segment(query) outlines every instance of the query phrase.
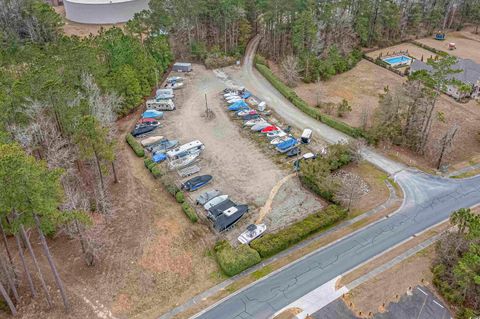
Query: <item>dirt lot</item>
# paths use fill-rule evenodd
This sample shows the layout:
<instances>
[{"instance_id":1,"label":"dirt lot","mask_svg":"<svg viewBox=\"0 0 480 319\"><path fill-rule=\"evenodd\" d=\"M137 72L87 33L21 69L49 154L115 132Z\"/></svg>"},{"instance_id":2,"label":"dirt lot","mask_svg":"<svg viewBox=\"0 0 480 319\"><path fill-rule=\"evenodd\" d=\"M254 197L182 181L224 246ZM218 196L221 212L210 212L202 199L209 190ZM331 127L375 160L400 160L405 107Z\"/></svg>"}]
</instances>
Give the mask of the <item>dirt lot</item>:
<instances>
[{"instance_id":1,"label":"dirt lot","mask_svg":"<svg viewBox=\"0 0 480 319\"><path fill-rule=\"evenodd\" d=\"M392 89L401 85L407 79L363 59L356 67L349 71L335 76L331 80L307 84L301 83L294 89L299 96L313 106L317 105L317 101L338 103L345 99L352 105L352 112L339 119L353 126L359 127L362 123L362 114L366 113L368 117L368 125L371 125L373 114L379 103L379 96L387 86ZM480 104L473 100L466 103L460 103L443 94L437 103L437 111L446 114L446 124L436 120L433 125L429 146L430 150L428 154L430 158L436 158L434 146L438 144L438 141L449 128L455 124L459 124L460 128L456 136L454 144L455 149L447 155L446 162L455 163L469 160L480 152L480 143L476 137L480 120ZM410 165L427 169L433 167L434 161L421 157L406 150L388 145L379 147L382 151ZM280 74L277 66L270 62L272 70L278 75Z\"/></svg>"},{"instance_id":2,"label":"dirt lot","mask_svg":"<svg viewBox=\"0 0 480 319\"><path fill-rule=\"evenodd\" d=\"M64 24L63 28L65 35L70 36L75 35L81 37L87 37L91 34L96 36L100 31L102 29L108 29L115 26L123 29L124 23L119 23L115 25L110 24L106 25L84 24L74 22L70 21L65 18L65 10L64 6L57 6L53 9L64 18Z\"/></svg>"},{"instance_id":3,"label":"dirt lot","mask_svg":"<svg viewBox=\"0 0 480 319\"><path fill-rule=\"evenodd\" d=\"M256 141L242 134L240 126L233 122L225 108L226 104L219 93L225 88L225 83L212 72L199 65L194 65L194 72L189 75L185 87L181 92L179 107L176 111L167 113L161 133L171 139L176 139L183 143L198 139L204 143L206 147L198 164L202 168L199 174L211 174L214 178L211 184L207 187L190 194L192 200L207 189L218 189L229 196L234 202L248 204L251 212L245 216L234 229L225 234L234 243L239 233L243 231L248 224L257 221L260 208L267 202L275 185L291 172L276 165L268 153L262 152ZM267 213L275 217L275 222L282 220L282 224L274 224L271 219L266 219L267 227L271 230L281 226L285 226L285 222L297 220L319 210L325 206L324 202L308 191L300 187L298 181L291 180L282 185L280 192L272 198L272 209ZM205 119L205 95L206 93L209 108L214 112L215 117L211 119ZM299 202L304 205L298 206ZM189 178L178 180L183 181Z\"/></svg>"},{"instance_id":4,"label":"dirt lot","mask_svg":"<svg viewBox=\"0 0 480 319\"><path fill-rule=\"evenodd\" d=\"M461 31L451 32L447 33L446 41L440 41L436 40L432 37L420 39L418 41L431 47L447 52L452 55L462 58L466 58L471 59L480 64L480 34L475 34L470 30L463 30ZM452 42L455 43L457 48L456 50L448 50L448 44Z\"/></svg>"},{"instance_id":5,"label":"dirt lot","mask_svg":"<svg viewBox=\"0 0 480 319\"><path fill-rule=\"evenodd\" d=\"M67 315L63 310L60 299L56 297L54 310L47 311L42 295L31 302L25 297L25 306L20 308L20 318L102 318L106 319L121 318L154 318L176 305L199 293L222 280L215 261L208 252L216 239L206 225L200 224L193 225L185 216L176 202L151 175L144 167L143 163L124 142L124 135L138 116L138 112L119 122L120 132L117 157L117 167L120 183L112 186L113 200L115 208L114 216L106 220L97 216L95 219L99 232L98 236L103 245L100 262L93 267L87 267L83 261L79 242L60 233L49 243L72 304L72 311ZM38 239L32 238L40 262L46 270L47 262L40 252ZM49 272L45 270L45 275L54 295L59 296ZM23 287L27 284L22 279Z\"/></svg>"},{"instance_id":6,"label":"dirt lot","mask_svg":"<svg viewBox=\"0 0 480 319\"><path fill-rule=\"evenodd\" d=\"M395 50L395 52L402 51L408 51L409 55L419 60L424 56L424 61L431 57L435 57L436 55L430 51L422 48L411 43L402 43L397 45L381 49L367 53L367 56L374 58L377 58L381 53L383 57L388 54L392 54Z\"/></svg>"}]
</instances>

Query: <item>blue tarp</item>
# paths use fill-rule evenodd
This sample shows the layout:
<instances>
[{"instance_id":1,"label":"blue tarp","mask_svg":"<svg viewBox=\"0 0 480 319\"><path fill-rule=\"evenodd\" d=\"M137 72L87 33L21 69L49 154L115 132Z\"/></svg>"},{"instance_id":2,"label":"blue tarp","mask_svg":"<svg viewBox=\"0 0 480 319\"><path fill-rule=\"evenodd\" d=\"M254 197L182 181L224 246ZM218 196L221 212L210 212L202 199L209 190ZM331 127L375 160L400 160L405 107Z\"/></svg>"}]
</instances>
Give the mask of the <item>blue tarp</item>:
<instances>
[{"instance_id":1,"label":"blue tarp","mask_svg":"<svg viewBox=\"0 0 480 319\"><path fill-rule=\"evenodd\" d=\"M152 160L156 163L159 163L165 160L168 157L163 153L156 153L156 154L152 156Z\"/></svg>"},{"instance_id":2,"label":"blue tarp","mask_svg":"<svg viewBox=\"0 0 480 319\"><path fill-rule=\"evenodd\" d=\"M163 112L162 112L155 110L148 110L144 112L142 116L144 118L159 118L163 117Z\"/></svg>"},{"instance_id":3,"label":"blue tarp","mask_svg":"<svg viewBox=\"0 0 480 319\"><path fill-rule=\"evenodd\" d=\"M278 150L283 151L288 149L292 147L297 144L297 140L295 138L291 138L283 142L278 144L277 147Z\"/></svg>"},{"instance_id":4,"label":"blue tarp","mask_svg":"<svg viewBox=\"0 0 480 319\"><path fill-rule=\"evenodd\" d=\"M248 104L243 101L239 101L232 104L228 107L228 110L233 111L237 111L249 109L249 108Z\"/></svg>"},{"instance_id":5,"label":"blue tarp","mask_svg":"<svg viewBox=\"0 0 480 319\"><path fill-rule=\"evenodd\" d=\"M243 99L245 99L249 98L252 94L251 93L247 91L248 92L245 92L242 96Z\"/></svg>"}]
</instances>

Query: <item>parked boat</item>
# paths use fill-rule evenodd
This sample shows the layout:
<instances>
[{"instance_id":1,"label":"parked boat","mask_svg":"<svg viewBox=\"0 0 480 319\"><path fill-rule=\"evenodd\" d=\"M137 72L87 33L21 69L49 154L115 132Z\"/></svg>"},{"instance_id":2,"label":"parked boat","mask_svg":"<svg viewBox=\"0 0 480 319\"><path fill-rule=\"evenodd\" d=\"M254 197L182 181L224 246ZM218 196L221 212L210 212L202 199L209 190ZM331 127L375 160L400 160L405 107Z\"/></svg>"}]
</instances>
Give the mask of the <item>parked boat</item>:
<instances>
[{"instance_id":1,"label":"parked boat","mask_svg":"<svg viewBox=\"0 0 480 319\"><path fill-rule=\"evenodd\" d=\"M230 111L238 111L245 110L249 109L249 107L247 103L246 103L242 100L239 101L234 103L229 106L228 109Z\"/></svg>"},{"instance_id":2,"label":"parked boat","mask_svg":"<svg viewBox=\"0 0 480 319\"><path fill-rule=\"evenodd\" d=\"M281 136L280 138L280 136L273 139L270 143L270 144L275 145L277 145L291 138L291 136L285 135L286 136Z\"/></svg>"},{"instance_id":3,"label":"parked boat","mask_svg":"<svg viewBox=\"0 0 480 319\"><path fill-rule=\"evenodd\" d=\"M148 118L159 119L163 118L164 113L163 112L151 109L147 109L142 115L143 118Z\"/></svg>"},{"instance_id":4,"label":"parked boat","mask_svg":"<svg viewBox=\"0 0 480 319\"><path fill-rule=\"evenodd\" d=\"M133 130L131 132L132 136L136 137L153 131L158 127L154 126L145 126L143 127L137 127Z\"/></svg>"},{"instance_id":5,"label":"parked boat","mask_svg":"<svg viewBox=\"0 0 480 319\"><path fill-rule=\"evenodd\" d=\"M150 122L156 122L157 120L153 118L142 118L138 120L137 123L138 124Z\"/></svg>"},{"instance_id":6,"label":"parked boat","mask_svg":"<svg viewBox=\"0 0 480 319\"><path fill-rule=\"evenodd\" d=\"M266 231L266 226L267 225L263 224L254 225L256 224L251 224L247 227L246 231L239 235L238 239L240 243L245 244L247 244L259 237Z\"/></svg>"},{"instance_id":7,"label":"parked boat","mask_svg":"<svg viewBox=\"0 0 480 319\"><path fill-rule=\"evenodd\" d=\"M281 153L284 153L288 151L294 147L298 144L298 142L295 138L291 138L279 144L276 146L277 150Z\"/></svg>"},{"instance_id":8,"label":"parked boat","mask_svg":"<svg viewBox=\"0 0 480 319\"><path fill-rule=\"evenodd\" d=\"M204 204L204 209L208 211L211 208L223 202L228 199L229 196L227 195L220 195L213 198Z\"/></svg>"},{"instance_id":9,"label":"parked boat","mask_svg":"<svg viewBox=\"0 0 480 319\"><path fill-rule=\"evenodd\" d=\"M140 142L142 146L147 147L151 145L153 145L165 139L164 138L163 136L152 136L147 138L146 138L142 140Z\"/></svg>"},{"instance_id":10,"label":"parked boat","mask_svg":"<svg viewBox=\"0 0 480 319\"><path fill-rule=\"evenodd\" d=\"M221 232L232 228L235 224L237 222L248 212L248 205L236 205L225 210L215 219L214 223L214 227L217 231Z\"/></svg>"},{"instance_id":11,"label":"parked boat","mask_svg":"<svg viewBox=\"0 0 480 319\"><path fill-rule=\"evenodd\" d=\"M256 114L252 114L254 115L245 115L243 118L244 121L248 121L248 120L260 118L260 115Z\"/></svg>"},{"instance_id":12,"label":"parked boat","mask_svg":"<svg viewBox=\"0 0 480 319\"><path fill-rule=\"evenodd\" d=\"M168 77L166 81L167 83L171 83L182 82L184 81L184 78L179 76L170 76L172 77Z\"/></svg>"},{"instance_id":13,"label":"parked boat","mask_svg":"<svg viewBox=\"0 0 480 319\"><path fill-rule=\"evenodd\" d=\"M266 127L261 130L261 133L266 133L280 130L277 126L273 125L271 125Z\"/></svg>"},{"instance_id":14,"label":"parked boat","mask_svg":"<svg viewBox=\"0 0 480 319\"><path fill-rule=\"evenodd\" d=\"M209 183L212 179L213 177L210 175L201 175L203 176L198 176L191 179L187 181L181 185L181 189L183 189L187 191L194 191L204 186Z\"/></svg>"},{"instance_id":15,"label":"parked boat","mask_svg":"<svg viewBox=\"0 0 480 319\"><path fill-rule=\"evenodd\" d=\"M275 139L275 138L287 136L287 133L282 130L278 130L276 131L268 132L266 135L268 139Z\"/></svg>"},{"instance_id":16,"label":"parked boat","mask_svg":"<svg viewBox=\"0 0 480 319\"><path fill-rule=\"evenodd\" d=\"M159 127L160 125L161 124L157 121L147 121L149 122L138 123L136 124L136 128L143 127L150 127L148 126Z\"/></svg>"},{"instance_id":17,"label":"parked boat","mask_svg":"<svg viewBox=\"0 0 480 319\"><path fill-rule=\"evenodd\" d=\"M187 155L183 157L173 160L168 163L168 167L170 170L179 169L187 166L193 163L197 158L200 154L200 152L195 152L197 153L190 153Z\"/></svg>"},{"instance_id":18,"label":"parked boat","mask_svg":"<svg viewBox=\"0 0 480 319\"><path fill-rule=\"evenodd\" d=\"M291 157L299 155L301 152L301 151L299 147L295 147L291 149L286 153L287 157Z\"/></svg>"},{"instance_id":19,"label":"parked boat","mask_svg":"<svg viewBox=\"0 0 480 319\"><path fill-rule=\"evenodd\" d=\"M169 140L165 139L160 142L155 144L148 147L146 148L150 151L154 153L161 152L165 153L165 152L174 147L178 144L178 141L176 140Z\"/></svg>"},{"instance_id":20,"label":"parked boat","mask_svg":"<svg viewBox=\"0 0 480 319\"><path fill-rule=\"evenodd\" d=\"M212 199L220 195L222 193L218 190L214 189L203 193L199 196L197 197L196 202L197 205L203 205L205 204Z\"/></svg>"},{"instance_id":21,"label":"parked boat","mask_svg":"<svg viewBox=\"0 0 480 319\"><path fill-rule=\"evenodd\" d=\"M184 84L183 82L174 82L170 83L167 83L165 86L165 88L170 88L174 90L178 89L183 88Z\"/></svg>"},{"instance_id":22,"label":"parked boat","mask_svg":"<svg viewBox=\"0 0 480 319\"><path fill-rule=\"evenodd\" d=\"M262 123L258 123L251 127L251 130L254 131L260 131L265 128L271 125L270 123L266 122L260 122Z\"/></svg>"},{"instance_id":23,"label":"parked boat","mask_svg":"<svg viewBox=\"0 0 480 319\"><path fill-rule=\"evenodd\" d=\"M250 127L256 125L256 124L266 122L266 120L260 117L259 118L253 119L247 121L242 125Z\"/></svg>"},{"instance_id":24,"label":"parked boat","mask_svg":"<svg viewBox=\"0 0 480 319\"><path fill-rule=\"evenodd\" d=\"M237 116L241 117L249 115L256 115L257 113L257 111L256 110L248 109L246 110L244 110L237 112Z\"/></svg>"}]
</instances>

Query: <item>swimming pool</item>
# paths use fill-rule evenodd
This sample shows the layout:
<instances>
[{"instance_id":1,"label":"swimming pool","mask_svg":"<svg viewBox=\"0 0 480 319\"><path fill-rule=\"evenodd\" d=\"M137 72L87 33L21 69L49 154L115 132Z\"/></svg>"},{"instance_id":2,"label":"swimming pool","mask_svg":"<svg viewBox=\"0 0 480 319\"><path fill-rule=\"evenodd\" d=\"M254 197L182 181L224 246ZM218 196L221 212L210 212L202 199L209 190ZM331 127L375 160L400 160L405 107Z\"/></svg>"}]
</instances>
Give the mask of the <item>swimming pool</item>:
<instances>
[{"instance_id":1,"label":"swimming pool","mask_svg":"<svg viewBox=\"0 0 480 319\"><path fill-rule=\"evenodd\" d=\"M389 57L382 60L384 61L392 66L400 65L401 64L405 64L410 65L412 61L412 57L411 59L410 57L403 55L399 56Z\"/></svg>"}]
</instances>

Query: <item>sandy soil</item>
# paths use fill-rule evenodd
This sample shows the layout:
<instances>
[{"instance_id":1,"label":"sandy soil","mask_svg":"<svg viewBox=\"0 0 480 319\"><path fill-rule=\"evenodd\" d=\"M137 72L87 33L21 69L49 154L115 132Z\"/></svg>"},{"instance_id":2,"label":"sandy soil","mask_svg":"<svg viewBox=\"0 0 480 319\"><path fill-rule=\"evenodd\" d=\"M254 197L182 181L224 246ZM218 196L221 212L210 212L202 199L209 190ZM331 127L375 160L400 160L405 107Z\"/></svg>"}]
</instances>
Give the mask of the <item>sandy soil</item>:
<instances>
[{"instance_id":1,"label":"sandy soil","mask_svg":"<svg viewBox=\"0 0 480 319\"><path fill-rule=\"evenodd\" d=\"M44 271L53 294L57 296L54 309L49 311L44 304L44 299L40 296L31 302L25 297L25 306L20 309L20 318L102 318L106 319L119 318L153 318L222 280L215 261L207 252L213 245L215 238L206 225L200 224L193 225L184 215L179 206L174 200L159 184L144 167L142 160L135 156L131 150L124 142L124 134L139 114L134 114L120 122L119 149L117 155L117 167L120 183L112 186L113 199L116 210L114 216L107 220L100 218L95 219L100 230L99 238L103 244L100 263L93 267L87 267L83 261L79 242L60 234L49 243L72 304L72 311L68 314L64 313L52 279L48 271ZM43 267L47 267L47 261L40 252L38 241L34 238L33 242L38 252L37 256ZM26 285L26 281L22 280L22 286Z\"/></svg>"},{"instance_id":2,"label":"sandy soil","mask_svg":"<svg viewBox=\"0 0 480 319\"><path fill-rule=\"evenodd\" d=\"M466 58L471 59L480 64L480 34L475 34L469 30L463 30L447 33L446 41L436 41L433 37L425 38L417 40L417 41L427 45L434 48L447 52L452 55L462 58ZM448 50L448 45L452 42L456 44L457 49L453 50Z\"/></svg>"},{"instance_id":3,"label":"sandy soil","mask_svg":"<svg viewBox=\"0 0 480 319\"><path fill-rule=\"evenodd\" d=\"M290 172L279 167L267 153L263 152L257 143L241 132L240 126L233 122L229 115L225 110L225 104L220 94L225 85L213 72L206 70L202 65L194 65L194 73L189 75L185 89L179 92L180 96L177 100L178 109L174 112L167 113L164 126L161 130L162 134L172 139L178 139L182 144L195 139L201 140L206 147L198 164L201 168L200 174L211 174L214 178L209 187L189 194L192 200L207 189L218 189L229 196L234 202L248 204L251 212L243 218L235 228L224 235L233 242L247 225L254 222L258 219L260 209L268 199L273 188ZM265 221L270 231L321 209L325 204L313 194L299 187L299 183L290 181L284 184L272 201L273 205L270 213L283 223L274 225L268 217ZM205 119L205 95L206 94L209 108L214 112L214 119ZM301 202L305 202L304 208L296 205ZM173 173L179 181L184 181ZM288 218L283 219L283 215L287 214Z\"/></svg>"},{"instance_id":4,"label":"sandy soil","mask_svg":"<svg viewBox=\"0 0 480 319\"><path fill-rule=\"evenodd\" d=\"M341 120L353 126L361 126L361 117L365 111L368 115L368 124L371 125L373 113L379 104L379 96L387 86L392 89L401 85L406 79L368 61L362 60L355 68L347 72L335 76L328 81L308 84L301 83L295 89L298 95L312 106L316 105L317 101L338 103L345 99L352 105L352 112L344 116ZM454 150L445 158L445 162L452 164L468 160L480 152L480 143L476 137L480 120L480 104L473 100L466 103L460 103L443 94L437 103L437 111L445 113L446 123L435 121L433 125L427 157L419 156L407 150L389 145L381 145L379 149L408 164L426 169L433 167L437 151L435 147L445 132L455 124L461 125L454 142ZM278 68L270 62L272 70L279 75Z\"/></svg>"},{"instance_id":5,"label":"sandy soil","mask_svg":"<svg viewBox=\"0 0 480 319\"><path fill-rule=\"evenodd\" d=\"M419 60L424 56L424 61L431 57L435 57L435 54L427 50L415 45L411 43L402 43L397 45L385 48L370 52L367 54L369 57L376 58L380 55L380 53L384 56L388 54L392 54L395 50L397 52L400 51L408 51L409 55Z\"/></svg>"},{"instance_id":6,"label":"sandy soil","mask_svg":"<svg viewBox=\"0 0 480 319\"><path fill-rule=\"evenodd\" d=\"M118 27L123 28L126 23L119 23L114 25L112 24L99 25L95 24L83 24L70 21L65 18L65 10L64 6L58 6L53 9L64 18L64 23L63 30L66 36L71 36L73 35L81 37L87 37L91 35L96 35L103 29L108 29L112 27Z\"/></svg>"}]
</instances>

